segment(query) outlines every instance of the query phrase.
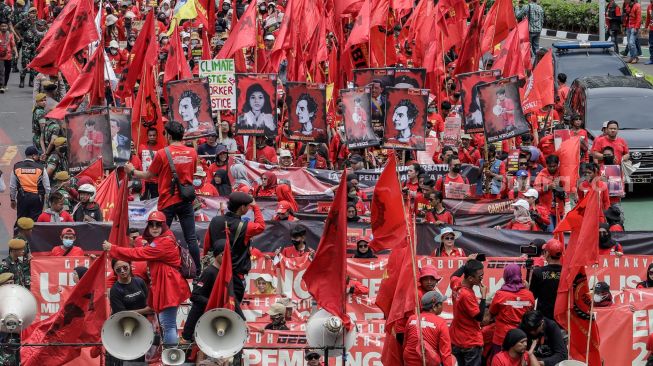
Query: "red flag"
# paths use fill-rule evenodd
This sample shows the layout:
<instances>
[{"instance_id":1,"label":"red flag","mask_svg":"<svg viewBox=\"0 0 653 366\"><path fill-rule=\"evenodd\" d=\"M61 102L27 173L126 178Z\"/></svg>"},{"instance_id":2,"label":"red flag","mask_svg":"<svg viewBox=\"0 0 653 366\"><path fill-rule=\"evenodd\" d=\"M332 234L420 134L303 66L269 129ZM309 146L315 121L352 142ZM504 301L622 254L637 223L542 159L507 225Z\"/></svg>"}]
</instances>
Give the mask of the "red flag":
<instances>
[{"instance_id":1,"label":"red flag","mask_svg":"<svg viewBox=\"0 0 653 366\"><path fill-rule=\"evenodd\" d=\"M158 130L159 136L157 139L158 145L154 147L155 151L165 146L165 139L163 135L163 124L161 108L158 95L155 86L154 65L146 65L141 76L138 93L133 103L132 120L132 135L137 148L147 140L147 131L149 127L154 127Z\"/></svg>"},{"instance_id":2,"label":"red flag","mask_svg":"<svg viewBox=\"0 0 653 366\"><path fill-rule=\"evenodd\" d=\"M516 28L517 24L511 0L497 0L488 12L486 16L483 24L481 40L481 54L492 50L494 46L506 38L511 30Z\"/></svg>"},{"instance_id":3,"label":"red flag","mask_svg":"<svg viewBox=\"0 0 653 366\"><path fill-rule=\"evenodd\" d=\"M71 57L68 61L60 65L59 69L70 86L76 81L80 74L84 66L75 57Z\"/></svg>"},{"instance_id":4,"label":"red flag","mask_svg":"<svg viewBox=\"0 0 653 366\"><path fill-rule=\"evenodd\" d=\"M198 16L198 19L203 23L204 27L203 35L207 33L212 37L215 33L215 28L216 18L217 8L216 10L215 0L196 0L195 3ZM220 10L222 7L222 1L220 4Z\"/></svg>"},{"instance_id":5,"label":"red flag","mask_svg":"<svg viewBox=\"0 0 653 366\"><path fill-rule=\"evenodd\" d=\"M346 253L347 231L347 192L346 188L347 182L346 178L347 174L346 169L342 174L340 183L326 219L322 237L320 241L314 258L304 274L303 279L309 292L316 301L318 305L330 313L340 318L348 331L353 325L345 310L346 292Z\"/></svg>"},{"instance_id":6,"label":"red flag","mask_svg":"<svg viewBox=\"0 0 653 366\"><path fill-rule=\"evenodd\" d=\"M158 59L158 42L156 37L154 12L150 11L147 15L145 21L136 41L133 50L135 56L129 65L122 72L119 83L114 93L118 97L126 98L132 95L134 86L137 80L140 76L145 66L154 65Z\"/></svg>"},{"instance_id":7,"label":"red flag","mask_svg":"<svg viewBox=\"0 0 653 366\"><path fill-rule=\"evenodd\" d=\"M98 34L93 19L94 15L93 4L91 0L73 0L68 2L63 11L57 18L44 37L44 39L39 45L37 54L27 67L49 75L55 75L62 64L69 60L73 55L93 42L98 40Z\"/></svg>"},{"instance_id":8,"label":"red flag","mask_svg":"<svg viewBox=\"0 0 653 366\"><path fill-rule=\"evenodd\" d=\"M232 280L233 273L231 249L229 239L229 233L227 230L225 249L224 247L222 262L215 283L213 287L204 312L217 308L225 308L231 310L235 310L235 298Z\"/></svg>"},{"instance_id":9,"label":"red flag","mask_svg":"<svg viewBox=\"0 0 653 366\"><path fill-rule=\"evenodd\" d=\"M485 3L484 3L476 10L472 19L466 36L461 47L460 57L457 60L456 67L453 74L456 75L463 73L479 71L479 62L482 55L480 49L480 44L481 22L485 7Z\"/></svg>"},{"instance_id":10,"label":"red flag","mask_svg":"<svg viewBox=\"0 0 653 366\"><path fill-rule=\"evenodd\" d=\"M402 209L403 205L403 197L400 184L396 172L396 159L395 154L390 154L388 161L375 186L371 206L371 226L373 234L373 239L369 244L372 249L376 251L387 249L391 249L407 237L406 219Z\"/></svg>"},{"instance_id":11,"label":"red flag","mask_svg":"<svg viewBox=\"0 0 653 366\"><path fill-rule=\"evenodd\" d=\"M175 80L189 79L192 78L192 73L183 51L179 34L179 27L175 27L171 38L168 56L165 66L164 84L170 81Z\"/></svg>"},{"instance_id":12,"label":"red flag","mask_svg":"<svg viewBox=\"0 0 653 366\"><path fill-rule=\"evenodd\" d=\"M208 32L202 32L202 59L207 60L213 59L212 58L212 54L210 41L208 36Z\"/></svg>"},{"instance_id":13,"label":"red flag","mask_svg":"<svg viewBox=\"0 0 653 366\"><path fill-rule=\"evenodd\" d=\"M110 232L108 241L113 244L121 247L125 247L129 246L128 227L129 229L129 219L127 214L128 210L128 198L129 189L128 187L129 179L123 168L117 168L118 174L122 176L119 180L119 188L117 194L117 209L113 210L110 220L113 224Z\"/></svg>"},{"instance_id":14,"label":"red flag","mask_svg":"<svg viewBox=\"0 0 653 366\"><path fill-rule=\"evenodd\" d=\"M560 159L559 170L561 178L567 180L563 182L564 189L567 193L575 191L579 177L580 159L580 136L574 136L569 139L561 143L560 147L556 153Z\"/></svg>"},{"instance_id":15,"label":"red flag","mask_svg":"<svg viewBox=\"0 0 653 366\"><path fill-rule=\"evenodd\" d=\"M257 42L257 27L258 27L256 18L257 14L257 1L252 1L247 8L238 22L234 25L228 38L224 45L216 57L216 59L222 59L231 58L237 51L241 51L243 48L256 46Z\"/></svg>"},{"instance_id":16,"label":"red flag","mask_svg":"<svg viewBox=\"0 0 653 366\"><path fill-rule=\"evenodd\" d=\"M370 38L370 28L377 26L386 26L389 8L389 0L365 0L361 9L355 21L354 26L346 43L345 48L358 44L368 42Z\"/></svg>"},{"instance_id":17,"label":"red flag","mask_svg":"<svg viewBox=\"0 0 653 366\"><path fill-rule=\"evenodd\" d=\"M365 0L333 0L334 10L334 14L337 20L346 14L357 14L362 7Z\"/></svg>"},{"instance_id":18,"label":"red flag","mask_svg":"<svg viewBox=\"0 0 653 366\"><path fill-rule=\"evenodd\" d=\"M512 31L511 31L501 49L496 57L492 67L496 69L502 70L502 74L504 77L517 76L521 78L525 77L524 63L522 57L520 41L520 35L517 27Z\"/></svg>"},{"instance_id":19,"label":"red flag","mask_svg":"<svg viewBox=\"0 0 653 366\"><path fill-rule=\"evenodd\" d=\"M103 212L103 216L108 217L113 217L113 213L116 208L119 207L118 198L118 181L115 170L105 178L97 188L95 199L95 202L99 205Z\"/></svg>"},{"instance_id":20,"label":"red flag","mask_svg":"<svg viewBox=\"0 0 653 366\"><path fill-rule=\"evenodd\" d=\"M102 156L96 158L96 160L83 170L76 175L77 178L84 176L88 177L93 181L96 186L99 185L102 180L103 176L103 171Z\"/></svg>"},{"instance_id":21,"label":"red flag","mask_svg":"<svg viewBox=\"0 0 653 366\"><path fill-rule=\"evenodd\" d=\"M22 342L32 344L75 343L99 343L101 339L101 328L108 315L108 305L106 293L106 264L107 256L105 252L95 260L85 274L73 288L71 293L57 312L47 319L31 325L23 334ZM61 365L81 355L81 347L37 347L21 346L21 365L29 366L46 365Z\"/></svg>"},{"instance_id":22,"label":"red flag","mask_svg":"<svg viewBox=\"0 0 653 366\"><path fill-rule=\"evenodd\" d=\"M66 114L77 110L77 109L88 95L89 106L105 105L104 94L105 89L104 78L104 48L98 47L83 69L80 75L70 89L56 107L45 116L49 118L63 120Z\"/></svg>"},{"instance_id":23,"label":"red flag","mask_svg":"<svg viewBox=\"0 0 653 366\"><path fill-rule=\"evenodd\" d=\"M552 54L550 49L537 64L529 78L522 94L522 106L524 113L534 112L539 110L545 106L554 104L554 75Z\"/></svg>"}]
</instances>

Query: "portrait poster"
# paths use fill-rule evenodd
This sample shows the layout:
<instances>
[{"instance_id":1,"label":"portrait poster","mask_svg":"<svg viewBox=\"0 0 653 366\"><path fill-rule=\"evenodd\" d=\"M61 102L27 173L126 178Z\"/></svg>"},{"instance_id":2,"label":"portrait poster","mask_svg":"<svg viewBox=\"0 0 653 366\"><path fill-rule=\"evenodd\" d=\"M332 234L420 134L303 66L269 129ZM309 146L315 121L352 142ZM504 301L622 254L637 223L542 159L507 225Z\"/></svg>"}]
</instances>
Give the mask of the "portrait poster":
<instances>
[{"instance_id":1,"label":"portrait poster","mask_svg":"<svg viewBox=\"0 0 653 366\"><path fill-rule=\"evenodd\" d=\"M456 76L459 84L460 98L462 104L463 114L463 123L464 129L467 134L483 132L483 122L479 96L477 87L482 84L488 83L499 79L501 75L501 70L490 70L486 71L482 71L460 74Z\"/></svg>"},{"instance_id":2,"label":"portrait poster","mask_svg":"<svg viewBox=\"0 0 653 366\"><path fill-rule=\"evenodd\" d=\"M345 134L348 148L353 149L377 146L380 144L380 139L374 132L371 120L370 91L369 87L357 88L341 90L340 94L343 105L343 118L345 129Z\"/></svg>"},{"instance_id":3,"label":"portrait poster","mask_svg":"<svg viewBox=\"0 0 653 366\"><path fill-rule=\"evenodd\" d=\"M446 146L457 147L460 140L461 134L461 119L459 115L453 115L455 116L450 116L445 119L444 128L442 139L443 145Z\"/></svg>"},{"instance_id":4,"label":"portrait poster","mask_svg":"<svg viewBox=\"0 0 653 366\"><path fill-rule=\"evenodd\" d=\"M425 85L426 81L426 69L422 68L398 68L395 69L393 86L396 88L414 88L423 89Z\"/></svg>"},{"instance_id":5,"label":"portrait poster","mask_svg":"<svg viewBox=\"0 0 653 366\"><path fill-rule=\"evenodd\" d=\"M211 60L201 60L199 66L199 76L207 78L209 82L211 101L211 107L213 111L226 110L232 110L236 109L235 82L235 64L233 59L213 59Z\"/></svg>"},{"instance_id":6,"label":"portrait poster","mask_svg":"<svg viewBox=\"0 0 653 366\"><path fill-rule=\"evenodd\" d=\"M353 70L355 87L365 87L369 86L371 89L371 96L370 100L371 106L371 117L373 129L378 137L382 138L385 132L384 127L386 104L386 89L394 86L394 78L395 68L369 68L367 69L357 69Z\"/></svg>"},{"instance_id":7,"label":"portrait poster","mask_svg":"<svg viewBox=\"0 0 653 366\"><path fill-rule=\"evenodd\" d=\"M427 89L417 89L387 88L387 94L385 128L385 134L383 138L383 147L387 148L411 150L425 150L425 139L427 115L428 96L429 92Z\"/></svg>"},{"instance_id":8,"label":"portrait poster","mask_svg":"<svg viewBox=\"0 0 653 366\"><path fill-rule=\"evenodd\" d=\"M131 146L132 142L131 129L131 122L132 108L117 107L108 107L110 132L111 136L111 142L113 162L113 166L122 166L131 159Z\"/></svg>"},{"instance_id":9,"label":"portrait poster","mask_svg":"<svg viewBox=\"0 0 653 366\"><path fill-rule=\"evenodd\" d=\"M353 69L354 83L355 87L364 87L369 86L369 84L376 80L376 81L380 82L383 89L394 86L394 82L395 68L368 68L364 69Z\"/></svg>"},{"instance_id":10,"label":"portrait poster","mask_svg":"<svg viewBox=\"0 0 653 366\"><path fill-rule=\"evenodd\" d=\"M483 117L483 125L487 142L491 143L511 138L526 133L530 131L530 126L523 113L521 103L517 77L512 77L498 80L493 82L480 85L478 87Z\"/></svg>"},{"instance_id":11,"label":"portrait poster","mask_svg":"<svg viewBox=\"0 0 653 366\"><path fill-rule=\"evenodd\" d=\"M109 126L109 114L107 108L98 108L80 112L67 114L65 118L67 125L68 155L69 169L70 173L74 174L78 173L87 167L99 157L102 157L102 162L104 167L111 167L113 164L111 141L111 134Z\"/></svg>"},{"instance_id":12,"label":"portrait poster","mask_svg":"<svg viewBox=\"0 0 653 366\"><path fill-rule=\"evenodd\" d=\"M236 73L236 114L238 118L236 122L236 133L239 135L264 135L268 137L277 137L277 128L276 111L277 80L275 74L246 74Z\"/></svg>"},{"instance_id":13,"label":"portrait poster","mask_svg":"<svg viewBox=\"0 0 653 366\"><path fill-rule=\"evenodd\" d=\"M285 91L285 97L288 119L288 136L289 140L297 141L327 143L326 108L326 88L325 84L319 84L288 82Z\"/></svg>"},{"instance_id":14,"label":"portrait poster","mask_svg":"<svg viewBox=\"0 0 653 366\"><path fill-rule=\"evenodd\" d=\"M180 122L185 128L184 139L191 139L216 134L215 126L213 122L208 78L194 78L191 79L172 81L166 84L168 96L168 107L170 120Z\"/></svg>"},{"instance_id":15,"label":"portrait poster","mask_svg":"<svg viewBox=\"0 0 653 366\"><path fill-rule=\"evenodd\" d=\"M624 197L624 183L623 179L620 165L604 165L604 175L607 181L609 196L614 197Z\"/></svg>"}]
</instances>

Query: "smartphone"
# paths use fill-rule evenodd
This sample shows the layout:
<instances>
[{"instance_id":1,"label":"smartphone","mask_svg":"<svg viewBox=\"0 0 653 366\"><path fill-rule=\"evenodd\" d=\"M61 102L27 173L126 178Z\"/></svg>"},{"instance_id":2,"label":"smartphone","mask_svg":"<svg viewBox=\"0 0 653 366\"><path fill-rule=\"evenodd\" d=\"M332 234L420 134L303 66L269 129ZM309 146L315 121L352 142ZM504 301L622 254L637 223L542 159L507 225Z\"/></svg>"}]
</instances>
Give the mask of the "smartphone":
<instances>
[{"instance_id":1,"label":"smartphone","mask_svg":"<svg viewBox=\"0 0 653 366\"><path fill-rule=\"evenodd\" d=\"M486 254L482 253L479 253L478 255L477 253L476 260L483 262L486 261Z\"/></svg>"},{"instance_id":2,"label":"smartphone","mask_svg":"<svg viewBox=\"0 0 653 366\"><path fill-rule=\"evenodd\" d=\"M538 254L538 250L537 246L531 245L528 245L524 246L520 246L520 254L524 254L530 256L537 256Z\"/></svg>"}]
</instances>

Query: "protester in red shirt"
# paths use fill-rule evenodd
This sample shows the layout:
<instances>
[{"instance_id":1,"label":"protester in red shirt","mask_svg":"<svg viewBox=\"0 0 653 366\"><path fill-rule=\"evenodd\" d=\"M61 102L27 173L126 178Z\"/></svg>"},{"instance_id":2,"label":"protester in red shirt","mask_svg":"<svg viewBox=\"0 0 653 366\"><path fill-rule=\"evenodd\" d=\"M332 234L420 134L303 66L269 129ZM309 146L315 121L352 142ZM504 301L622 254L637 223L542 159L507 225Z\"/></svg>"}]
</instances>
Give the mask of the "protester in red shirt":
<instances>
[{"instance_id":1,"label":"protester in red shirt","mask_svg":"<svg viewBox=\"0 0 653 366\"><path fill-rule=\"evenodd\" d=\"M530 206L528 202L524 199L519 199L510 205L513 207L513 212L514 218L502 227L498 225L494 227L497 229L517 230L524 231L540 231L540 229L536 223L532 219L530 213Z\"/></svg>"},{"instance_id":2,"label":"protester in red shirt","mask_svg":"<svg viewBox=\"0 0 653 366\"><path fill-rule=\"evenodd\" d=\"M531 219L534 223L538 225L539 229L545 232L550 224L550 210L547 206L537 203L539 195L536 189L531 188L523 193L523 199L529 203L529 211Z\"/></svg>"},{"instance_id":3,"label":"protester in red shirt","mask_svg":"<svg viewBox=\"0 0 653 366\"><path fill-rule=\"evenodd\" d=\"M438 257L465 257L466 255L463 249L455 247L455 240L461 237L462 233L454 230L450 227L445 227L441 229L439 234L434 237L435 242L440 243L439 247L436 249L435 256Z\"/></svg>"},{"instance_id":4,"label":"protester in red shirt","mask_svg":"<svg viewBox=\"0 0 653 366\"><path fill-rule=\"evenodd\" d=\"M566 83L567 79L567 75L564 73L558 73L557 78L558 82L558 86L555 107L556 111L561 115L565 114L564 113L564 105L570 90L569 86Z\"/></svg>"},{"instance_id":5,"label":"protester in red shirt","mask_svg":"<svg viewBox=\"0 0 653 366\"><path fill-rule=\"evenodd\" d=\"M337 132L330 141L328 151L329 149L329 168L333 170L336 169L342 169L347 156L349 155L349 151L347 147L343 142L344 126L337 127Z\"/></svg>"},{"instance_id":6,"label":"protester in red shirt","mask_svg":"<svg viewBox=\"0 0 653 366\"><path fill-rule=\"evenodd\" d=\"M60 237L62 242L62 245L57 246L52 249L50 255L53 256L84 256L84 251L79 247L74 244L76 239L76 235L75 231L71 228L64 228L61 233Z\"/></svg>"},{"instance_id":7,"label":"protester in red shirt","mask_svg":"<svg viewBox=\"0 0 653 366\"><path fill-rule=\"evenodd\" d=\"M306 245L306 234L307 230L305 226L300 224L293 227L290 232L291 240L291 246L284 247L281 251L281 255L287 258L296 258L308 254L311 259L313 258L315 251Z\"/></svg>"},{"instance_id":8,"label":"protester in red shirt","mask_svg":"<svg viewBox=\"0 0 653 366\"><path fill-rule=\"evenodd\" d=\"M156 177L159 195L156 207L166 215L166 224L170 226L174 218L178 218L185 239L199 275L201 267L198 243L195 227L195 222L193 202L185 201L181 198L178 185L192 185L194 173L198 164L198 159L196 150L183 144L184 127L180 122L170 121L165 126L166 138L169 146L157 151L153 160L147 171L137 171L131 163L125 163L125 172L132 173L135 178L148 180ZM174 165L178 179L177 185L174 181L171 165Z\"/></svg>"},{"instance_id":9,"label":"protester in red shirt","mask_svg":"<svg viewBox=\"0 0 653 366\"><path fill-rule=\"evenodd\" d=\"M423 366L426 359L426 365L449 366L453 366L454 362L451 352L451 341L446 320L438 316L442 313L443 303L448 298L436 291L429 291L421 297L421 311L419 321L416 313L408 318L405 331L405 341L403 355L404 366ZM422 342L424 345L424 353L422 353ZM417 329L421 327L421 332Z\"/></svg>"},{"instance_id":10,"label":"protester in red shirt","mask_svg":"<svg viewBox=\"0 0 653 366\"><path fill-rule=\"evenodd\" d=\"M579 201L583 199L588 194L590 190L595 190L599 192L601 199L601 207L605 209L611 206L608 188L607 184L601 179L599 166L595 163L585 163L582 168L584 179L581 183L577 192Z\"/></svg>"},{"instance_id":11,"label":"protester in red shirt","mask_svg":"<svg viewBox=\"0 0 653 366\"><path fill-rule=\"evenodd\" d=\"M471 258L467 263L452 275L450 285L452 291L453 309L453 319L450 328L452 351L459 365L480 365L483 342L483 337L481 332L480 323L483 319L486 305L487 287L482 283L484 274L483 263ZM481 299L479 304L473 289L474 286L478 286L481 294ZM459 277L464 274L464 278Z\"/></svg>"},{"instance_id":12,"label":"protester in red shirt","mask_svg":"<svg viewBox=\"0 0 653 366\"><path fill-rule=\"evenodd\" d=\"M308 145L308 152L299 156L293 166L298 167L306 167L312 169L327 169L328 167L326 159L319 154L318 149L318 144L311 142Z\"/></svg>"},{"instance_id":13,"label":"protester in red shirt","mask_svg":"<svg viewBox=\"0 0 653 366\"><path fill-rule=\"evenodd\" d=\"M622 212L618 206L613 205L607 208L609 209L604 210L604 215L607 222L610 226L609 232L622 232L624 231L622 215Z\"/></svg>"},{"instance_id":14,"label":"protester in red shirt","mask_svg":"<svg viewBox=\"0 0 653 366\"><path fill-rule=\"evenodd\" d=\"M430 291L440 291L437 289L437 285L442 278L439 274L434 266L430 265L425 265L419 270L418 287L418 294L420 298Z\"/></svg>"},{"instance_id":15,"label":"protester in red shirt","mask_svg":"<svg viewBox=\"0 0 653 366\"><path fill-rule=\"evenodd\" d=\"M37 218L37 222L74 222L73 218L68 212L63 210L64 208L65 200L63 196L60 192L54 192L50 194L48 199L50 207L44 210Z\"/></svg>"},{"instance_id":16,"label":"protester in red shirt","mask_svg":"<svg viewBox=\"0 0 653 366\"><path fill-rule=\"evenodd\" d=\"M279 184L276 188L276 197L279 202L283 201L287 201L291 206L292 212L298 212L299 210L298 205L295 199L290 186L287 184Z\"/></svg>"},{"instance_id":17,"label":"protester in red shirt","mask_svg":"<svg viewBox=\"0 0 653 366\"><path fill-rule=\"evenodd\" d=\"M558 196L565 194L562 190L562 184L559 169L559 158L555 155L551 155L546 158L547 168L540 171L535 180L534 187L538 192L539 198L541 204L551 208L551 224L554 228L557 223L557 214L561 215L564 210L564 200L559 197L554 197L554 190Z\"/></svg>"},{"instance_id":18,"label":"protester in red shirt","mask_svg":"<svg viewBox=\"0 0 653 366\"><path fill-rule=\"evenodd\" d=\"M262 174L261 179L261 184L256 189L254 195L255 198L264 197L270 197L274 196L276 192L277 182L277 177L275 173L270 171L267 171Z\"/></svg>"},{"instance_id":19,"label":"protester in red shirt","mask_svg":"<svg viewBox=\"0 0 653 366\"><path fill-rule=\"evenodd\" d=\"M404 194L408 194L412 197L415 196L419 188L419 175L423 173L423 169L421 167L419 163L413 163L408 166L407 171L407 180L403 183L402 188Z\"/></svg>"},{"instance_id":20,"label":"protester in red shirt","mask_svg":"<svg viewBox=\"0 0 653 366\"><path fill-rule=\"evenodd\" d=\"M503 350L497 354L495 356L492 360L491 366L539 366L541 365L533 353L534 346L537 344L534 341L531 349L527 351L527 336L525 332L520 329L516 328L510 330L507 334L503 342L502 347Z\"/></svg>"},{"instance_id":21,"label":"protester in red shirt","mask_svg":"<svg viewBox=\"0 0 653 366\"><path fill-rule=\"evenodd\" d=\"M120 49L118 42L116 40L112 40L109 45L109 51L108 58L113 70L116 75L120 75L125 67L128 65L128 53L125 49Z\"/></svg>"},{"instance_id":22,"label":"protester in red shirt","mask_svg":"<svg viewBox=\"0 0 653 366\"><path fill-rule=\"evenodd\" d=\"M634 64L638 63L641 52L638 42L639 29L641 28L641 5L635 0L630 0L630 7L628 11L628 19L627 28L628 46L629 54L630 58L625 62Z\"/></svg>"},{"instance_id":23,"label":"protester in red shirt","mask_svg":"<svg viewBox=\"0 0 653 366\"><path fill-rule=\"evenodd\" d=\"M448 163L449 167L448 173L443 176L438 177L435 188L438 191L442 192L443 198L447 198L446 192L446 188L449 184L454 183L465 184L469 185L468 179L460 174L462 169L460 161L457 155L452 155L449 159ZM468 195L468 192L465 194Z\"/></svg>"},{"instance_id":24,"label":"protester in red shirt","mask_svg":"<svg viewBox=\"0 0 653 366\"><path fill-rule=\"evenodd\" d=\"M206 180L206 173L202 167L198 166L193 176L193 185L195 188L195 192L197 196L208 196L215 197L219 196L219 193L215 186L212 185L210 181Z\"/></svg>"},{"instance_id":25,"label":"protester in red shirt","mask_svg":"<svg viewBox=\"0 0 653 366\"><path fill-rule=\"evenodd\" d=\"M11 70L12 54L15 54L18 58L18 52L14 36L10 30L8 21L4 19L0 23L0 50L6 51L0 57L0 93L4 93L8 82Z\"/></svg>"},{"instance_id":26,"label":"protester in red shirt","mask_svg":"<svg viewBox=\"0 0 653 366\"><path fill-rule=\"evenodd\" d=\"M618 133L619 125L617 121L612 120L607 123L606 134L598 137L595 139L591 150L594 158L606 165L616 164L617 165L621 164L622 160L629 160L629 148L626 141L620 137L617 136ZM608 146L612 148L614 152L614 162L605 161L602 152Z\"/></svg>"},{"instance_id":27,"label":"protester in red shirt","mask_svg":"<svg viewBox=\"0 0 653 366\"><path fill-rule=\"evenodd\" d=\"M419 189L414 198L413 203L412 212L417 216L415 217L419 220L425 219L427 213L432 210L430 196L434 191L435 182L433 179L426 177L422 182Z\"/></svg>"},{"instance_id":28,"label":"protester in red shirt","mask_svg":"<svg viewBox=\"0 0 653 366\"><path fill-rule=\"evenodd\" d=\"M475 147L470 145L471 140L471 136L468 134L461 134L461 142L458 148L458 155L462 164L479 165L479 161L481 157L479 150Z\"/></svg>"},{"instance_id":29,"label":"protester in red shirt","mask_svg":"<svg viewBox=\"0 0 653 366\"><path fill-rule=\"evenodd\" d=\"M653 288L653 263L649 263L646 273L645 278L645 280L637 284L636 288ZM651 341L650 337L649 339L649 343ZM653 349L648 349L651 350Z\"/></svg>"},{"instance_id":30,"label":"protester in red shirt","mask_svg":"<svg viewBox=\"0 0 653 366\"><path fill-rule=\"evenodd\" d=\"M444 207L443 201L442 192L438 191L435 191L430 193L428 197L430 201L431 210L427 212L425 218L426 222L435 224L439 226L448 225L455 225L455 219L452 213Z\"/></svg>"},{"instance_id":31,"label":"protester in red shirt","mask_svg":"<svg viewBox=\"0 0 653 366\"><path fill-rule=\"evenodd\" d=\"M650 3L647 7L646 12L646 17L645 28L647 28L649 32L649 43L648 41L650 54L649 59L649 61L644 64L649 65L653 64L653 20L652 22L653 15L652 17L653 9L653 3L648 2Z\"/></svg>"},{"instance_id":32,"label":"protester in red shirt","mask_svg":"<svg viewBox=\"0 0 653 366\"><path fill-rule=\"evenodd\" d=\"M280 201L277 206L276 215L271 219L274 221L298 221L293 215L292 206L288 201Z\"/></svg>"},{"instance_id":33,"label":"protester in red shirt","mask_svg":"<svg viewBox=\"0 0 653 366\"><path fill-rule=\"evenodd\" d=\"M605 223L601 223L599 226L599 255L615 255L619 257L623 255L623 248L621 244L615 241L612 237L609 224Z\"/></svg>"},{"instance_id":34,"label":"protester in red shirt","mask_svg":"<svg viewBox=\"0 0 653 366\"><path fill-rule=\"evenodd\" d=\"M262 164L278 164L278 159L275 150L273 146L274 140L268 139L264 136L256 136L256 157L254 157L253 149L247 149L246 155L246 159L251 161L255 161Z\"/></svg>"},{"instance_id":35,"label":"protester in red shirt","mask_svg":"<svg viewBox=\"0 0 653 366\"><path fill-rule=\"evenodd\" d=\"M524 314L534 308L535 300L533 294L526 288L522 277L521 266L517 264L509 264L504 269L503 277L504 281L504 285L494 294L493 300L489 308L490 313L495 317L496 324L493 339L495 353L499 352L504 339L509 330L518 326Z\"/></svg>"}]
</instances>

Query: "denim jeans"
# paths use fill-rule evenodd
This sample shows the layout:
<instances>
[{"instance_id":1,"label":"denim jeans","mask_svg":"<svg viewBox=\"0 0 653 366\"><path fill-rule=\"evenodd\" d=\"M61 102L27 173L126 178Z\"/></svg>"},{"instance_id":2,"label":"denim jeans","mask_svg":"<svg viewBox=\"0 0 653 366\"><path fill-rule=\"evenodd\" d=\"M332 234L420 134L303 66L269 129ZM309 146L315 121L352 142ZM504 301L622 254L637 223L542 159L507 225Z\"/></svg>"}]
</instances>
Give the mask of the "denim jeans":
<instances>
[{"instance_id":1,"label":"denim jeans","mask_svg":"<svg viewBox=\"0 0 653 366\"><path fill-rule=\"evenodd\" d=\"M200 253L199 250L195 226L194 212L192 203L186 202L180 202L167 207L163 211L166 217L166 222L169 227L176 216L178 219L190 254L191 254L197 270L197 275L199 276L201 269Z\"/></svg>"},{"instance_id":2,"label":"denim jeans","mask_svg":"<svg viewBox=\"0 0 653 366\"><path fill-rule=\"evenodd\" d=\"M482 349L480 346L469 348L461 348L456 346L452 346L452 353L456 359L458 366L481 366L481 361Z\"/></svg>"},{"instance_id":3,"label":"denim jeans","mask_svg":"<svg viewBox=\"0 0 653 366\"><path fill-rule=\"evenodd\" d=\"M170 345L177 344L178 340L177 329L177 324L176 320L177 312L178 307L169 307L164 309L158 313L158 317L163 336L162 337L164 345Z\"/></svg>"},{"instance_id":4,"label":"denim jeans","mask_svg":"<svg viewBox=\"0 0 653 366\"><path fill-rule=\"evenodd\" d=\"M614 51L615 53L619 53L618 33L619 31L615 29L609 29L609 30L606 34L606 42L609 38L614 44Z\"/></svg>"},{"instance_id":5,"label":"denim jeans","mask_svg":"<svg viewBox=\"0 0 653 366\"><path fill-rule=\"evenodd\" d=\"M653 31L650 31L648 37L648 42L650 55L650 59L653 63Z\"/></svg>"},{"instance_id":6,"label":"denim jeans","mask_svg":"<svg viewBox=\"0 0 653 366\"><path fill-rule=\"evenodd\" d=\"M538 49L539 49L540 32L530 32L529 34L529 38L531 46L532 55L533 59L534 59Z\"/></svg>"},{"instance_id":7,"label":"denim jeans","mask_svg":"<svg viewBox=\"0 0 653 366\"><path fill-rule=\"evenodd\" d=\"M632 58L638 57L642 54L641 49L638 38L639 30L634 28L628 28L627 32L628 42L629 56Z\"/></svg>"}]
</instances>

